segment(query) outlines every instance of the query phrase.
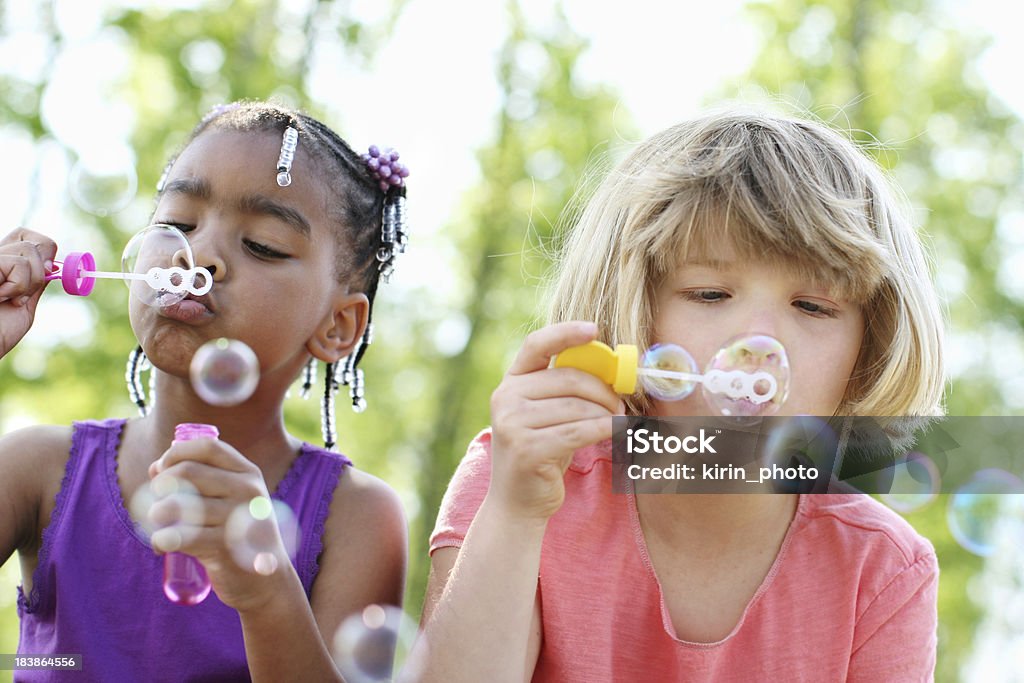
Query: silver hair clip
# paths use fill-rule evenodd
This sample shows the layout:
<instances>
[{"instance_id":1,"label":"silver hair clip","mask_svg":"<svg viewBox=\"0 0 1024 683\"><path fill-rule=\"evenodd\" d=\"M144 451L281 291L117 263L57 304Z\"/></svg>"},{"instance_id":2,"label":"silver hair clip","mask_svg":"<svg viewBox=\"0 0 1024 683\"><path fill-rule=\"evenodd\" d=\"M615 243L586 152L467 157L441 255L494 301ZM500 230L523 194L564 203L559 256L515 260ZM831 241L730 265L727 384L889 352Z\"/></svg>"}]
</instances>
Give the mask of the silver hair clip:
<instances>
[{"instance_id":1,"label":"silver hair clip","mask_svg":"<svg viewBox=\"0 0 1024 683\"><path fill-rule=\"evenodd\" d=\"M290 186L291 182L290 171L297 145L298 139L298 131L289 125L285 130L283 135L281 149L277 165L277 184L282 187Z\"/></svg>"}]
</instances>

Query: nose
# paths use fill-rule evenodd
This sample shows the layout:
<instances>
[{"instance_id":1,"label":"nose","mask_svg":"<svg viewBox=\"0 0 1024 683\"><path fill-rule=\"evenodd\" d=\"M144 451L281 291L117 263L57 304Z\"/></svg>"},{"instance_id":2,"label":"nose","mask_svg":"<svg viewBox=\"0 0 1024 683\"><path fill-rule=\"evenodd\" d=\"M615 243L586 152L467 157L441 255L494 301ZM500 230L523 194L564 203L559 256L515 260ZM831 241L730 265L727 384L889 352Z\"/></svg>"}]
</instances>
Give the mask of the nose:
<instances>
[{"instance_id":1,"label":"nose","mask_svg":"<svg viewBox=\"0 0 1024 683\"><path fill-rule=\"evenodd\" d=\"M738 366L757 366L766 364L770 365L780 363L785 357L785 351L780 340L773 335L762 331L752 330L751 332L734 337L723 346L723 352Z\"/></svg>"},{"instance_id":2,"label":"nose","mask_svg":"<svg viewBox=\"0 0 1024 683\"><path fill-rule=\"evenodd\" d=\"M732 334L723 342L722 349L734 363L751 367L764 364L773 365L785 361L785 341L790 335L786 332L785 310L780 310L779 305L766 300L748 302L749 306L737 309L738 315L726 329Z\"/></svg>"},{"instance_id":3,"label":"nose","mask_svg":"<svg viewBox=\"0 0 1024 683\"><path fill-rule=\"evenodd\" d=\"M780 318L781 312L774 309L768 301L761 303L753 303L743 315L740 328L736 330L737 335L765 335L778 338L780 331Z\"/></svg>"},{"instance_id":4,"label":"nose","mask_svg":"<svg viewBox=\"0 0 1024 683\"><path fill-rule=\"evenodd\" d=\"M209 271L215 282L221 282L226 276L227 271L226 264L214 249L197 241L190 243L195 266L203 266ZM183 248L175 253L173 258L174 264L187 269L194 264L189 263L188 254Z\"/></svg>"}]
</instances>

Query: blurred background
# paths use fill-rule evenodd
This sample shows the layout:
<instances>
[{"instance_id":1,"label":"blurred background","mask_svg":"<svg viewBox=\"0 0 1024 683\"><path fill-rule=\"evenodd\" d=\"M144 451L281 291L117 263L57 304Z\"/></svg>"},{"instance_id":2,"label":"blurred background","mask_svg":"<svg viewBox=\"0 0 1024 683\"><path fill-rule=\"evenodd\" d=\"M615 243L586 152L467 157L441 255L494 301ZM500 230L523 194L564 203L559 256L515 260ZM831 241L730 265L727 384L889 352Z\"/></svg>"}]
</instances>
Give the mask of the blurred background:
<instances>
[{"instance_id":1,"label":"blurred background","mask_svg":"<svg viewBox=\"0 0 1024 683\"><path fill-rule=\"evenodd\" d=\"M359 150L371 143L396 147L410 167L411 246L377 300L375 341L364 361L369 409L351 415L344 392L338 398L341 450L399 490L411 524L407 613L418 616L427 574L426 544L442 494L471 437L488 424L488 399L524 336L542 315L542 289L565 206L582 191L585 171L619 159L632 143L722 100L771 101L818 116L863 141L908 193L934 258L934 270L950 318L951 415L1021 415L1024 411L1024 216L1022 164L1024 95L1018 80L1024 45L995 1L860 0L673 3L637 0L627 3L431 0L51 1L0 1L0 235L22 225L55 237L62 251L91 250L105 270L114 270L126 240L149 222L154 186L166 160L209 106L242 98L275 98L320 116ZM126 315L127 288L102 280L87 300L49 288L31 333L0 365L0 434L31 424L135 414L123 385L125 357L135 344ZM949 531L946 495L925 505L901 507L906 519L937 546L941 568L938 681L1024 681L1024 558L1019 537L984 556L968 551ZM0 653L17 651L16 557L0 569ZM293 433L320 443L318 405L290 397L286 416Z\"/></svg>"}]
</instances>

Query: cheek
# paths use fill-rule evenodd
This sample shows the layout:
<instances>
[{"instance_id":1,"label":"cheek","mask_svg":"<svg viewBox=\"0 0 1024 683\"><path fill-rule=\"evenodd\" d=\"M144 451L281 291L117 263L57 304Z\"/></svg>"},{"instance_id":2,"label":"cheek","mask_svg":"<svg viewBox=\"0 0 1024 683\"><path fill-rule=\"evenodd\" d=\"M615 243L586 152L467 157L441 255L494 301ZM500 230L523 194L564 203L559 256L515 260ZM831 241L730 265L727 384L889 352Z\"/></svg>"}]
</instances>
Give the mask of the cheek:
<instances>
[{"instance_id":1,"label":"cheek","mask_svg":"<svg viewBox=\"0 0 1024 683\"><path fill-rule=\"evenodd\" d=\"M849 336L837 335L807 341L790 349L792 380L790 399L793 405L785 412L821 415L831 415L838 408L845 393L849 379L854 371L859 345L854 346Z\"/></svg>"}]
</instances>

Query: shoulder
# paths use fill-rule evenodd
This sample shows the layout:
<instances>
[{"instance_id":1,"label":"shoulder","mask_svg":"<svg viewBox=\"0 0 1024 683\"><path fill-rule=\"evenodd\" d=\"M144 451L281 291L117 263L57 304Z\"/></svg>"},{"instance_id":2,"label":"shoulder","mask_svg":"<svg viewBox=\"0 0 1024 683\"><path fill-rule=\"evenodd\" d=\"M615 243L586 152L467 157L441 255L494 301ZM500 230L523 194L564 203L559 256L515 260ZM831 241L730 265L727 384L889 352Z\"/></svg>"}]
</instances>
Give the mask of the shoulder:
<instances>
[{"instance_id":1,"label":"shoulder","mask_svg":"<svg viewBox=\"0 0 1024 683\"><path fill-rule=\"evenodd\" d=\"M799 511L809 525L817 528L841 545L855 545L885 552L900 564L909 565L924 556L934 555L933 545L899 515L875 499L865 494L825 494L803 496Z\"/></svg>"},{"instance_id":2,"label":"shoulder","mask_svg":"<svg viewBox=\"0 0 1024 683\"><path fill-rule=\"evenodd\" d=\"M804 555L817 557L816 563L828 565L826 570L836 583L843 583L856 597L856 612L860 619L870 607L899 605L916 595L919 601L930 602L933 610L939 567L933 545L899 515L868 495L862 494L824 494L802 496L798 514L802 517L799 537L803 540Z\"/></svg>"},{"instance_id":3,"label":"shoulder","mask_svg":"<svg viewBox=\"0 0 1024 683\"><path fill-rule=\"evenodd\" d=\"M466 453L457 467L446 489L439 508L434 528L429 541L429 551L432 555L440 547L459 547L488 490L491 472L491 429L488 427L476 435L469 445Z\"/></svg>"},{"instance_id":4,"label":"shoulder","mask_svg":"<svg viewBox=\"0 0 1024 683\"><path fill-rule=\"evenodd\" d=\"M405 514L401 500L393 488L377 477L352 467L344 467L341 472L331 507L330 520L344 520L345 534L357 534L361 530L371 537L378 534L401 531L403 537L405 532ZM341 526L328 523L328 531L342 532Z\"/></svg>"},{"instance_id":5,"label":"shoulder","mask_svg":"<svg viewBox=\"0 0 1024 683\"><path fill-rule=\"evenodd\" d=\"M476 435L469 445L467 451L454 472L442 500L438 523L440 525L442 517L452 514L459 516L468 515L470 521L481 503L489 486L491 474L491 444L492 436L491 429L488 427Z\"/></svg>"},{"instance_id":6,"label":"shoulder","mask_svg":"<svg viewBox=\"0 0 1024 683\"><path fill-rule=\"evenodd\" d=\"M19 525L25 538L23 550L32 548L37 544L41 531L40 520L49 519L54 501L62 483L65 469L71 449L73 431L70 426L41 426L20 429L0 437L0 479L3 483L4 495L12 502L16 516L21 518Z\"/></svg>"},{"instance_id":7,"label":"shoulder","mask_svg":"<svg viewBox=\"0 0 1024 683\"><path fill-rule=\"evenodd\" d=\"M69 451L73 432L72 426L44 425L37 425L16 430L0 437L0 457L4 457L13 451L17 451L43 456L63 450L65 457Z\"/></svg>"},{"instance_id":8,"label":"shoulder","mask_svg":"<svg viewBox=\"0 0 1024 683\"><path fill-rule=\"evenodd\" d=\"M0 437L0 466L7 472L43 482L55 471L59 482L71 450L73 431L70 426L59 426L41 425L20 429Z\"/></svg>"},{"instance_id":9,"label":"shoulder","mask_svg":"<svg viewBox=\"0 0 1024 683\"><path fill-rule=\"evenodd\" d=\"M351 565L354 560L368 567L377 566L377 578L382 580L387 576L404 576L408 541L407 522L402 502L397 493L385 482L370 474L351 467L343 467L331 503L322 538L322 554L320 560L320 573L330 573L340 567L342 574L351 575L354 570Z\"/></svg>"}]
</instances>

